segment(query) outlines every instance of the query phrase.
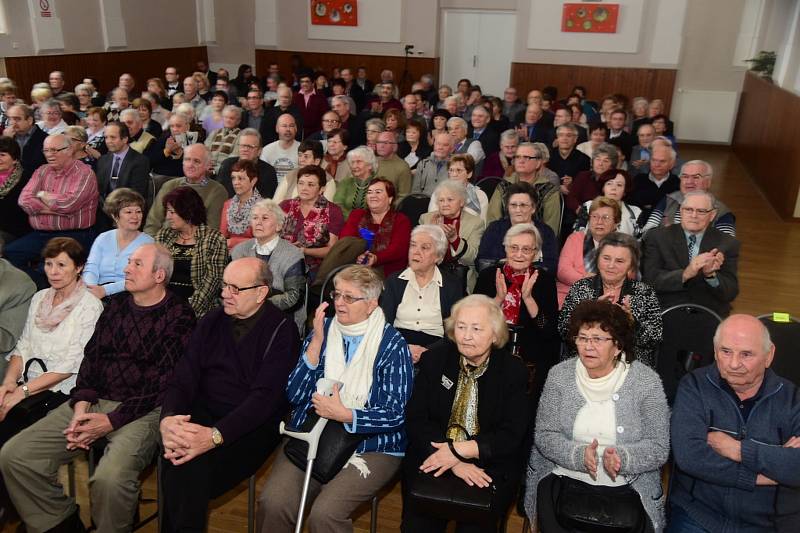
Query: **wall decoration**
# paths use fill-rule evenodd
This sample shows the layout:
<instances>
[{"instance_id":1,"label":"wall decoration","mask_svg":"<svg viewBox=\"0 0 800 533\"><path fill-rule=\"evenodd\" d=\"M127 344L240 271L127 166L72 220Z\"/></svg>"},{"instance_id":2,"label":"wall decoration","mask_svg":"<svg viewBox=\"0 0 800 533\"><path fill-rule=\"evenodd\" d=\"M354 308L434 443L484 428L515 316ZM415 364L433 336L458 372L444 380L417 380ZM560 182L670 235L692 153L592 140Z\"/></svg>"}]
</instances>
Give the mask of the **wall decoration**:
<instances>
[{"instance_id":1,"label":"wall decoration","mask_svg":"<svg viewBox=\"0 0 800 533\"><path fill-rule=\"evenodd\" d=\"M603 3L563 3L562 25L561 32L587 33L616 33L619 13L619 4Z\"/></svg>"},{"instance_id":2,"label":"wall decoration","mask_svg":"<svg viewBox=\"0 0 800 533\"><path fill-rule=\"evenodd\" d=\"M311 14L311 24L316 25L339 26L358 26L358 19L357 0L311 0L310 4Z\"/></svg>"}]
</instances>

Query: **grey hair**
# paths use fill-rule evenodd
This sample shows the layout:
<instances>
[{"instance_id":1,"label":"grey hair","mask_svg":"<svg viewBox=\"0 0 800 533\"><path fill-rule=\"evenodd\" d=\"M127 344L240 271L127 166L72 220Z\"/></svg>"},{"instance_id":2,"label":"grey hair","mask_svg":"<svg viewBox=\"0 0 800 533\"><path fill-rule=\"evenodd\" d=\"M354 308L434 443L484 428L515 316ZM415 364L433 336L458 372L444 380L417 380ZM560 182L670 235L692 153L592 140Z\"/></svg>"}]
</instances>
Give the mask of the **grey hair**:
<instances>
[{"instance_id":1,"label":"grey hair","mask_svg":"<svg viewBox=\"0 0 800 533\"><path fill-rule=\"evenodd\" d=\"M65 128L64 132L69 138L75 137L79 137L82 143L88 141L88 136L85 130L82 126L72 125L74 126L69 126Z\"/></svg>"},{"instance_id":2,"label":"grey hair","mask_svg":"<svg viewBox=\"0 0 800 533\"><path fill-rule=\"evenodd\" d=\"M523 143L519 146L527 145L525 146L531 146L539 157L540 157L543 164L547 163L550 158L550 152L547 146L543 143L539 142L533 143Z\"/></svg>"},{"instance_id":3,"label":"grey hair","mask_svg":"<svg viewBox=\"0 0 800 533\"><path fill-rule=\"evenodd\" d=\"M519 137L517 132L513 129L509 129L504 131L500 134L500 142L512 140L519 142Z\"/></svg>"},{"instance_id":4,"label":"grey hair","mask_svg":"<svg viewBox=\"0 0 800 533\"><path fill-rule=\"evenodd\" d=\"M257 129L253 128L245 128L240 131L239 136L254 136L258 138L258 143L260 147L262 142L262 138L260 133Z\"/></svg>"},{"instance_id":5,"label":"grey hair","mask_svg":"<svg viewBox=\"0 0 800 533\"><path fill-rule=\"evenodd\" d=\"M511 227L506 233L503 239L503 247L507 246L512 238L522 235L528 234L533 236L537 249L541 251L542 243L542 238L538 229L531 223L526 223L524 224L517 224Z\"/></svg>"},{"instance_id":6,"label":"grey hair","mask_svg":"<svg viewBox=\"0 0 800 533\"><path fill-rule=\"evenodd\" d=\"M136 110L130 108L126 109L125 109L120 112L120 119L122 119L129 116L133 117L136 121L141 122L142 122L137 110Z\"/></svg>"},{"instance_id":7,"label":"grey hair","mask_svg":"<svg viewBox=\"0 0 800 533\"><path fill-rule=\"evenodd\" d=\"M452 117L447 120L446 125L448 129L456 125L465 130L468 128L467 123L463 118L459 117Z\"/></svg>"},{"instance_id":8,"label":"grey hair","mask_svg":"<svg viewBox=\"0 0 800 533\"><path fill-rule=\"evenodd\" d=\"M454 304L451 310L451 315L445 321L445 333L450 340L455 340L454 333L457 317L461 310L465 308L478 307L484 308L489 316L489 323L491 324L495 338L493 344L494 348L502 348L508 342L509 334L508 328L502 311L499 305L491 298L485 295L479 294L473 294L463 298Z\"/></svg>"},{"instance_id":9,"label":"grey hair","mask_svg":"<svg viewBox=\"0 0 800 533\"><path fill-rule=\"evenodd\" d=\"M52 134L48 136L48 138L57 139L55 138L60 138L63 142L64 143L62 147L63 148L71 147L72 146L72 142L70 138L66 135L63 133L59 133L57 134Z\"/></svg>"},{"instance_id":10,"label":"grey hair","mask_svg":"<svg viewBox=\"0 0 800 533\"><path fill-rule=\"evenodd\" d=\"M272 213L275 217L277 221L277 229L278 233L282 229L286 219L286 215L277 202L271 199L262 199L254 204L251 209L251 212L257 209Z\"/></svg>"},{"instance_id":11,"label":"grey hair","mask_svg":"<svg viewBox=\"0 0 800 533\"><path fill-rule=\"evenodd\" d=\"M456 102L457 105L461 99L457 96L452 94L451 95L445 98L444 102L445 106L451 101Z\"/></svg>"},{"instance_id":12,"label":"grey hair","mask_svg":"<svg viewBox=\"0 0 800 533\"><path fill-rule=\"evenodd\" d=\"M187 125L191 123L191 121L190 117L182 113L178 112L175 112L170 116L169 121L170 122L174 119L178 119L182 121Z\"/></svg>"},{"instance_id":13,"label":"grey hair","mask_svg":"<svg viewBox=\"0 0 800 533\"><path fill-rule=\"evenodd\" d=\"M359 156L370 166L373 171L377 170L377 163L375 153L370 149L366 146L362 145L351 150L347 153L347 157L348 163L352 163L352 156Z\"/></svg>"},{"instance_id":14,"label":"grey hair","mask_svg":"<svg viewBox=\"0 0 800 533\"><path fill-rule=\"evenodd\" d=\"M769 352L773 346L769 329L759 320L762 336L762 352ZM722 330L731 317L729 317L720 322L715 331L713 338L713 344L715 351L721 346L721 340Z\"/></svg>"},{"instance_id":15,"label":"grey hair","mask_svg":"<svg viewBox=\"0 0 800 533\"><path fill-rule=\"evenodd\" d=\"M464 183L450 179L445 179L434 189L434 195L438 196L440 192L447 191L456 195L461 198L462 204L466 204L467 198L467 189Z\"/></svg>"},{"instance_id":16,"label":"grey hair","mask_svg":"<svg viewBox=\"0 0 800 533\"><path fill-rule=\"evenodd\" d=\"M352 265L341 270L334 278L334 286L338 285L337 281L347 281L357 286L362 292L367 300L378 300L383 288L383 282L379 274L371 268L363 265Z\"/></svg>"},{"instance_id":17,"label":"grey hair","mask_svg":"<svg viewBox=\"0 0 800 533\"><path fill-rule=\"evenodd\" d=\"M616 146L610 143L605 142L600 144L596 147L592 153L592 161L602 155L608 156L611 162L613 169L617 167L619 160L619 153Z\"/></svg>"},{"instance_id":18,"label":"grey hair","mask_svg":"<svg viewBox=\"0 0 800 533\"><path fill-rule=\"evenodd\" d=\"M81 84L76 85L74 89L74 93L75 93L77 97L77 93L82 92L88 92L89 96L91 96L93 91L93 87L91 85L83 83L79 83Z\"/></svg>"},{"instance_id":19,"label":"grey hair","mask_svg":"<svg viewBox=\"0 0 800 533\"><path fill-rule=\"evenodd\" d=\"M150 243L142 246L153 246L155 251L152 272L154 273L160 270L164 270L165 278L163 284L165 287L169 282L173 273L174 263L171 252L162 243Z\"/></svg>"},{"instance_id":20,"label":"grey hair","mask_svg":"<svg viewBox=\"0 0 800 533\"><path fill-rule=\"evenodd\" d=\"M556 134L558 134L562 129L566 129L570 130L577 136L579 133L578 126L576 125L572 122L566 122L556 128Z\"/></svg>"},{"instance_id":21,"label":"grey hair","mask_svg":"<svg viewBox=\"0 0 800 533\"><path fill-rule=\"evenodd\" d=\"M639 104L643 104L647 107L649 103L647 99L643 97L634 97L632 100L632 108L634 108Z\"/></svg>"},{"instance_id":22,"label":"grey hair","mask_svg":"<svg viewBox=\"0 0 800 533\"><path fill-rule=\"evenodd\" d=\"M227 105L223 108L222 113L224 113L228 111L232 111L236 113L239 119L241 119L242 113L242 108L239 107L234 105Z\"/></svg>"},{"instance_id":23,"label":"grey hair","mask_svg":"<svg viewBox=\"0 0 800 533\"><path fill-rule=\"evenodd\" d=\"M51 109L57 109L59 113L60 114L61 114L61 110L60 106L59 101L53 98L47 100L41 104L41 107L45 107Z\"/></svg>"},{"instance_id":24,"label":"grey hair","mask_svg":"<svg viewBox=\"0 0 800 533\"><path fill-rule=\"evenodd\" d=\"M365 129L368 129L370 126L375 127L381 132L384 132L386 129L386 124L382 119L378 118L371 118L366 121L365 125Z\"/></svg>"},{"instance_id":25,"label":"grey hair","mask_svg":"<svg viewBox=\"0 0 800 533\"><path fill-rule=\"evenodd\" d=\"M430 237L434 244L435 251L437 255L437 263L441 262L447 252L448 241L443 229L438 224L422 224L417 226L412 230L411 235L412 239L419 234L424 233Z\"/></svg>"},{"instance_id":26,"label":"grey hair","mask_svg":"<svg viewBox=\"0 0 800 533\"><path fill-rule=\"evenodd\" d=\"M717 204L715 196L711 192L698 190L694 190L685 194L681 204L682 206L690 197L703 197L708 199L710 203L712 209L717 209Z\"/></svg>"},{"instance_id":27,"label":"grey hair","mask_svg":"<svg viewBox=\"0 0 800 533\"><path fill-rule=\"evenodd\" d=\"M350 109L350 104L348 99L349 98L344 95L337 95L332 97L332 103L335 102L344 102L345 105L347 105L349 111Z\"/></svg>"},{"instance_id":28,"label":"grey hair","mask_svg":"<svg viewBox=\"0 0 800 533\"><path fill-rule=\"evenodd\" d=\"M430 74L424 74L420 77L420 81L433 85L434 80L432 75Z\"/></svg>"},{"instance_id":29,"label":"grey hair","mask_svg":"<svg viewBox=\"0 0 800 533\"><path fill-rule=\"evenodd\" d=\"M599 272L598 265L598 261L602 251L605 246L610 246L627 248L631 255L631 271L638 272L641 259L641 248L639 242L633 236L620 232L612 232L602 239L597 247L597 251L594 255L593 264L594 262L595 272Z\"/></svg>"},{"instance_id":30,"label":"grey hair","mask_svg":"<svg viewBox=\"0 0 800 533\"><path fill-rule=\"evenodd\" d=\"M707 170L703 173L706 174L709 179L713 178L713 168L710 163L704 160L693 160L686 162L682 165L681 170L682 175L684 168L690 165L702 165Z\"/></svg>"},{"instance_id":31,"label":"grey hair","mask_svg":"<svg viewBox=\"0 0 800 533\"><path fill-rule=\"evenodd\" d=\"M672 146L672 142L663 137L660 136L655 138L651 144L651 153L655 151L656 149L661 148L668 150L670 160L674 163L677 157L677 153ZM663 141L665 144L656 144L655 145L656 141Z\"/></svg>"}]
</instances>

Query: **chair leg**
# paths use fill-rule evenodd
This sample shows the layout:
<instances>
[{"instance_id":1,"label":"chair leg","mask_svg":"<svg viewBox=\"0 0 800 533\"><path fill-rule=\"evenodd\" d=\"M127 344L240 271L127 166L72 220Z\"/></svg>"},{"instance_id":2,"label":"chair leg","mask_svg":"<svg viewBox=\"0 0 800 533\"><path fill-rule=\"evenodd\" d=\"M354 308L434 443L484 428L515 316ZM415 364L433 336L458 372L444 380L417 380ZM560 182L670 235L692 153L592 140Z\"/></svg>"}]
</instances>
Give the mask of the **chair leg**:
<instances>
[{"instance_id":1,"label":"chair leg","mask_svg":"<svg viewBox=\"0 0 800 533\"><path fill-rule=\"evenodd\" d=\"M255 529L255 501L256 497L255 493L256 491L256 475L254 474L248 479L248 533L254 533Z\"/></svg>"},{"instance_id":2,"label":"chair leg","mask_svg":"<svg viewBox=\"0 0 800 533\"><path fill-rule=\"evenodd\" d=\"M370 529L370 533L377 533L378 513L378 495L374 495L371 501L371 508Z\"/></svg>"},{"instance_id":3,"label":"chair leg","mask_svg":"<svg viewBox=\"0 0 800 533\"><path fill-rule=\"evenodd\" d=\"M75 498L76 496L76 489L75 472L75 468L74 461L70 461L67 465L68 489L70 497Z\"/></svg>"}]
</instances>

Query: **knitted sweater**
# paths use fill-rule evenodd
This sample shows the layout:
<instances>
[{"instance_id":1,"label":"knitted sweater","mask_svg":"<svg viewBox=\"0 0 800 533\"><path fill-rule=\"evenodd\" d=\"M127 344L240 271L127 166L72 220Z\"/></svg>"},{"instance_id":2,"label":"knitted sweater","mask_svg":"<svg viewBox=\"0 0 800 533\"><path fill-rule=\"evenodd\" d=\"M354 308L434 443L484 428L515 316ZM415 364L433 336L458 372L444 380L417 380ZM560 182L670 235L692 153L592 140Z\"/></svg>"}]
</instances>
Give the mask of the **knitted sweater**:
<instances>
[{"instance_id":1,"label":"knitted sweater","mask_svg":"<svg viewBox=\"0 0 800 533\"><path fill-rule=\"evenodd\" d=\"M620 474L638 494L656 532L663 531L665 525L664 510L665 498L661 483L660 467L667 461L669 452L669 411L661 380L653 370L638 361L634 361L622 386L615 395L617 432L616 448L621 460ZM585 472L584 455L587 443L572 440L575 417L586 402L578 389L575 376L575 365L580 364L578 358L572 358L553 367L548 375L537 413L535 432L535 443L529 460L526 485L525 510L531 521L535 520L538 483L559 465L571 470Z\"/></svg>"}]
</instances>

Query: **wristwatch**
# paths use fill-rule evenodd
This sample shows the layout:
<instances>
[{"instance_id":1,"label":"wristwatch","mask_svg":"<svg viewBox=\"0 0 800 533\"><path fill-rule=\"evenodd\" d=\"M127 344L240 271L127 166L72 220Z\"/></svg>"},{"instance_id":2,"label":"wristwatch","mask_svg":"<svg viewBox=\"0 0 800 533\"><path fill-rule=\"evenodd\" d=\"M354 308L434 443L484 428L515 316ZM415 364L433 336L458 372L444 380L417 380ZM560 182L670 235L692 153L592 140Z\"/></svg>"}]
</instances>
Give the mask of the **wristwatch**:
<instances>
[{"instance_id":1,"label":"wristwatch","mask_svg":"<svg viewBox=\"0 0 800 533\"><path fill-rule=\"evenodd\" d=\"M30 391L28 386L26 385L28 384L23 384L21 387L22 390L24 395L24 398L28 398L30 395Z\"/></svg>"},{"instance_id":2,"label":"wristwatch","mask_svg":"<svg viewBox=\"0 0 800 533\"><path fill-rule=\"evenodd\" d=\"M212 427L212 435L211 433L212 442L216 448L221 445L222 445L224 441L223 437L221 433L216 427Z\"/></svg>"}]
</instances>

